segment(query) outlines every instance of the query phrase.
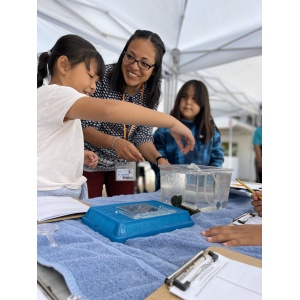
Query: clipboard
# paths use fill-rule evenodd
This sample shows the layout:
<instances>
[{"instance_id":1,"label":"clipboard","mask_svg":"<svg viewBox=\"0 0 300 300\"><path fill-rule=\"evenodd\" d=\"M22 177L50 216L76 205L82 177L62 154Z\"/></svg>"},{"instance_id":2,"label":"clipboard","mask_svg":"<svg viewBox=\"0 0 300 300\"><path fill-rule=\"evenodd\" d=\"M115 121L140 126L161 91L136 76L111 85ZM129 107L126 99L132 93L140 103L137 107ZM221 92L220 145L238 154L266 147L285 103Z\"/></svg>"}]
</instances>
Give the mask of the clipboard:
<instances>
[{"instance_id":1,"label":"clipboard","mask_svg":"<svg viewBox=\"0 0 300 300\"><path fill-rule=\"evenodd\" d=\"M214 251L230 259L245 263L254 266L261 268L262 266L262 260L233 251L226 248L216 247L218 246L214 246L206 249L205 252L208 251ZM146 300L160 300L162 299L167 300L171 300L182 299L175 295L170 292L166 283L165 283L145 299Z\"/></svg>"}]
</instances>

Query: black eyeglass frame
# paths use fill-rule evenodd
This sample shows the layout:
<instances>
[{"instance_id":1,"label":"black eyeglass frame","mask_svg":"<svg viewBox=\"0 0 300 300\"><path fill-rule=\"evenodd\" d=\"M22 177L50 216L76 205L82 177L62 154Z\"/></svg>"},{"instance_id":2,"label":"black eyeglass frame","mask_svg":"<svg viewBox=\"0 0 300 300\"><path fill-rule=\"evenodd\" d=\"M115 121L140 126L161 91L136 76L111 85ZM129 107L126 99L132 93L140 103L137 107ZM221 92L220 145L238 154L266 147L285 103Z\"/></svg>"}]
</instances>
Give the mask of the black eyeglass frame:
<instances>
[{"instance_id":1,"label":"black eyeglass frame","mask_svg":"<svg viewBox=\"0 0 300 300\"><path fill-rule=\"evenodd\" d=\"M141 68L143 70L149 71L148 70L156 65L156 64L151 65L142 60L137 60L133 55L128 53L125 50L123 53L123 58L128 62L132 64L136 62L137 62L137 63L140 69ZM128 61L125 56L126 55L130 56L135 60L132 62ZM140 66L139 62L141 62L147 65L148 67L148 69L146 69Z\"/></svg>"}]
</instances>

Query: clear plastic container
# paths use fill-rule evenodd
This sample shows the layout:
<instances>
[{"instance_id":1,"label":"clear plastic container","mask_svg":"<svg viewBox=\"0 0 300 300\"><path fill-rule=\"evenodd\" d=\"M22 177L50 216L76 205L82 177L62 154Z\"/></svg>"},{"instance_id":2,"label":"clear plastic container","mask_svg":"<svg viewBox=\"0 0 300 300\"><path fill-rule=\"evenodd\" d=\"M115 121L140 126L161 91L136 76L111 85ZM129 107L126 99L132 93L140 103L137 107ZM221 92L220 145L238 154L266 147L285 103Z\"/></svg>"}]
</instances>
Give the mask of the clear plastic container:
<instances>
[{"instance_id":1,"label":"clear plastic container","mask_svg":"<svg viewBox=\"0 0 300 300\"><path fill-rule=\"evenodd\" d=\"M182 205L189 207L193 209L198 209L202 211L213 211L218 209L227 207L232 173L234 169L213 167L200 165L190 164L192 165L159 165L160 170L161 190L161 201L170 204L173 196L178 195L182 195Z\"/></svg>"}]
</instances>

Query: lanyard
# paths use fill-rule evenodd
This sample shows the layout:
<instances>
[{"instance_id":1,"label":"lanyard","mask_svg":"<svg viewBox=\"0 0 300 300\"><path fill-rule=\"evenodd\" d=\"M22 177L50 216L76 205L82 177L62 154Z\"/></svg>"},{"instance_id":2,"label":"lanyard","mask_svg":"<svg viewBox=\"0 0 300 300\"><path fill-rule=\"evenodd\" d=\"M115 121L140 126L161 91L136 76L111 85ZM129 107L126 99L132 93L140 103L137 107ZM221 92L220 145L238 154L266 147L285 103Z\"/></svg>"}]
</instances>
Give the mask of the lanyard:
<instances>
[{"instance_id":1,"label":"lanyard","mask_svg":"<svg viewBox=\"0 0 300 300\"><path fill-rule=\"evenodd\" d=\"M127 127L124 123L123 127L124 133L124 139L127 140L128 140L129 137L135 125L131 125L130 129L127 136ZM144 89L144 83L142 86L142 103L143 105ZM123 91L122 97L122 101L124 101L124 93Z\"/></svg>"}]
</instances>

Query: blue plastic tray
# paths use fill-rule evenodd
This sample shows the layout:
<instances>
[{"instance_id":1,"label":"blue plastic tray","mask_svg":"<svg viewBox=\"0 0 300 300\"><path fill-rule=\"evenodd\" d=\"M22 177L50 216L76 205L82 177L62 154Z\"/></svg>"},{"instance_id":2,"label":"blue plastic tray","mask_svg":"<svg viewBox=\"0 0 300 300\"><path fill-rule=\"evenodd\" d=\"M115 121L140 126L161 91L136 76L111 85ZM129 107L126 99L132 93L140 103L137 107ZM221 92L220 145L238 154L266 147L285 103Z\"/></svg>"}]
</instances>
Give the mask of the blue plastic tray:
<instances>
[{"instance_id":1,"label":"blue plastic tray","mask_svg":"<svg viewBox=\"0 0 300 300\"><path fill-rule=\"evenodd\" d=\"M154 200L149 200L149 201L122 203L110 205L96 206L90 207L86 214L81 219L83 223L111 240L115 242L124 242L128 239L138 237L142 237L155 235L159 233L166 232L181 228L193 226L194 224L188 212L188 211Z\"/></svg>"}]
</instances>

